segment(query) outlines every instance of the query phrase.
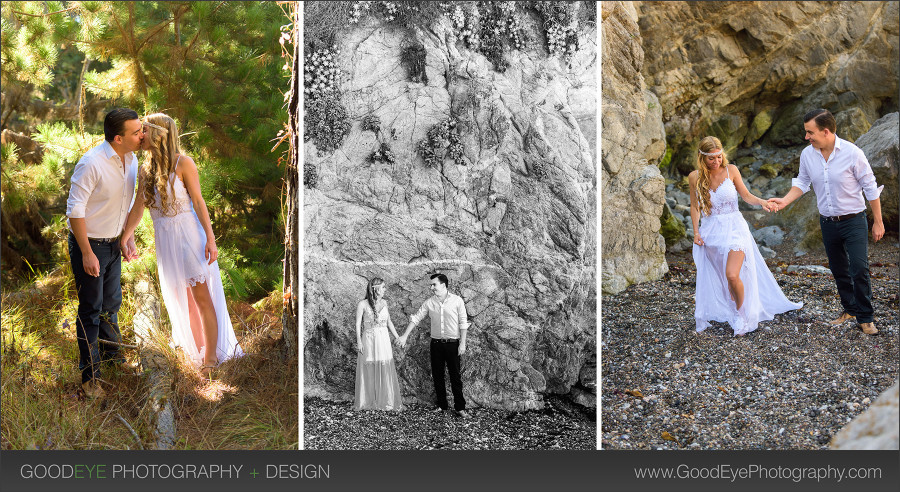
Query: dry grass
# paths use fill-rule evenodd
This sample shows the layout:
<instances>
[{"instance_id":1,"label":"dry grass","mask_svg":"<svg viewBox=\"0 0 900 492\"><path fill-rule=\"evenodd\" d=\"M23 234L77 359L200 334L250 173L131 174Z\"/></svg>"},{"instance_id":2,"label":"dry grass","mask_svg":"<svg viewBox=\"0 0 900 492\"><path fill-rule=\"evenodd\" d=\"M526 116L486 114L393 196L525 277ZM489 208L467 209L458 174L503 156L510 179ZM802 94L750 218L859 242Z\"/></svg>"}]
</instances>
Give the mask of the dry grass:
<instances>
[{"instance_id":1,"label":"dry grass","mask_svg":"<svg viewBox=\"0 0 900 492\"><path fill-rule=\"evenodd\" d=\"M97 400L85 399L81 388L74 320L77 306L71 274L64 267L37 278L18 290L2 294L2 356L0 360L0 391L2 395L2 418L0 422L0 445L4 449L131 449L150 448L154 442L154 416L147 401L149 375L139 371L139 355L136 350L124 350L126 364L104 367L102 383L108 396ZM220 366L216 382L203 382L193 367L175 350L168 347L168 336L163 332L151 343L170 360L175 380L175 394L172 398L177 421L177 447L188 449L297 449L298 423L297 360L285 361L280 348L280 304L268 300L253 307L245 303L234 303L230 306L235 329L247 356ZM135 309L133 294L125 289L119 317L124 343L135 343L130 326ZM280 293L273 293L269 299L280 299Z\"/></svg>"}]
</instances>

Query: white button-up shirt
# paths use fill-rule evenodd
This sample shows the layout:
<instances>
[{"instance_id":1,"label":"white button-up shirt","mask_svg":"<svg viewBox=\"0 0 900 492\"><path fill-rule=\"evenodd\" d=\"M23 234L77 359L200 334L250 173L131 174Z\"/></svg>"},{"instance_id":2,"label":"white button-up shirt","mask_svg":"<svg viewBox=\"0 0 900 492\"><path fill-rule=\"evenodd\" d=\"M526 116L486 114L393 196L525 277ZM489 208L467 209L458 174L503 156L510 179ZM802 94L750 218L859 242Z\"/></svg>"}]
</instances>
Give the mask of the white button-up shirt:
<instances>
[{"instance_id":1,"label":"white button-up shirt","mask_svg":"<svg viewBox=\"0 0 900 492\"><path fill-rule=\"evenodd\" d=\"M88 151L76 164L71 180L71 186L67 202L66 214L68 218L85 218L88 238L109 238L118 236L122 230L135 195L135 189L138 167L137 159L133 152L125 153L125 165L107 140L102 144ZM72 224L67 220L69 231Z\"/></svg>"},{"instance_id":2,"label":"white button-up shirt","mask_svg":"<svg viewBox=\"0 0 900 492\"><path fill-rule=\"evenodd\" d=\"M870 201L880 197L883 186L878 186L871 167L862 150L850 142L836 136L834 149L826 161L820 150L808 146L801 152L798 176L792 180L792 186L799 188L804 193L808 192L811 184L816 195L818 209L821 215L831 217L858 213L867 209L862 194Z\"/></svg>"},{"instance_id":3,"label":"white button-up shirt","mask_svg":"<svg viewBox=\"0 0 900 492\"><path fill-rule=\"evenodd\" d=\"M437 296L433 296L426 301L411 319L414 326L418 324L426 315L430 315L431 326L430 333L432 338L441 339L445 338L460 339L460 333L468 329L469 324L463 298L449 292L442 303Z\"/></svg>"}]
</instances>

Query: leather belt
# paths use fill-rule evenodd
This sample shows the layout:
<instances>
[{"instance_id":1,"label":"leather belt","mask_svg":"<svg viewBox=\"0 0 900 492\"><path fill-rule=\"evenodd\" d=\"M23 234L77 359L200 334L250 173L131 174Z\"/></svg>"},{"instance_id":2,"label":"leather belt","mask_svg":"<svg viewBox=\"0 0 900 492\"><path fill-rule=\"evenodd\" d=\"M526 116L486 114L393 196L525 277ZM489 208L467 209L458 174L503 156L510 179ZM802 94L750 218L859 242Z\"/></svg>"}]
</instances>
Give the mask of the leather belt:
<instances>
[{"instance_id":1,"label":"leather belt","mask_svg":"<svg viewBox=\"0 0 900 492\"><path fill-rule=\"evenodd\" d=\"M858 212L858 213L842 215L838 216L830 216L832 217L820 215L820 218L825 221L837 222L847 220L855 217L865 212Z\"/></svg>"},{"instance_id":2,"label":"leather belt","mask_svg":"<svg viewBox=\"0 0 900 492\"><path fill-rule=\"evenodd\" d=\"M431 342L434 343L450 343L459 342L459 339L453 338L440 338L442 339L435 338L431 338Z\"/></svg>"}]
</instances>

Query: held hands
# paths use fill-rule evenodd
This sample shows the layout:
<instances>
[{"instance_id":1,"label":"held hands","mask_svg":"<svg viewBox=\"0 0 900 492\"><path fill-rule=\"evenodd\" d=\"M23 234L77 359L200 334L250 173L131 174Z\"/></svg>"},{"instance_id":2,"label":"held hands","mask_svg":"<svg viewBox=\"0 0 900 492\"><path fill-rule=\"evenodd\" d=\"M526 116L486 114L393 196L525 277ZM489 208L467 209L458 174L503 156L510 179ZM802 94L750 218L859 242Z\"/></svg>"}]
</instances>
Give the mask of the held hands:
<instances>
[{"instance_id":1,"label":"held hands","mask_svg":"<svg viewBox=\"0 0 900 492\"><path fill-rule=\"evenodd\" d=\"M396 342L400 348L405 347L407 339L405 335L401 335L396 340Z\"/></svg>"},{"instance_id":2,"label":"held hands","mask_svg":"<svg viewBox=\"0 0 900 492\"><path fill-rule=\"evenodd\" d=\"M786 206L785 202L783 198L776 198L774 197L769 199L763 207L769 212L778 212Z\"/></svg>"},{"instance_id":3,"label":"held hands","mask_svg":"<svg viewBox=\"0 0 900 492\"><path fill-rule=\"evenodd\" d=\"M208 260L208 264L212 265L211 264L216 261L218 256L218 252L216 244L214 240L208 240L205 247L205 256Z\"/></svg>"},{"instance_id":4,"label":"held hands","mask_svg":"<svg viewBox=\"0 0 900 492\"><path fill-rule=\"evenodd\" d=\"M126 262L134 260L138 258L140 254L136 247L134 235L133 234L127 238L125 237L120 238L120 242L119 243L123 258Z\"/></svg>"}]
</instances>

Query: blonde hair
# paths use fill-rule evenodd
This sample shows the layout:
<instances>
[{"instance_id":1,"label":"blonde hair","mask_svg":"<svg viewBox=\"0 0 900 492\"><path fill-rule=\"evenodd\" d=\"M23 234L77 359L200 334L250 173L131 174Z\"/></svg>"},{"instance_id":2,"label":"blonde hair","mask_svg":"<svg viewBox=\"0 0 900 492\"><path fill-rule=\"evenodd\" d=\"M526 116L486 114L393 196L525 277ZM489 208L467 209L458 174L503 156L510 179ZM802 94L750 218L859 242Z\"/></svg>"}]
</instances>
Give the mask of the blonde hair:
<instances>
[{"instance_id":1,"label":"blonde hair","mask_svg":"<svg viewBox=\"0 0 900 492\"><path fill-rule=\"evenodd\" d=\"M718 150L722 150L723 166L727 168L729 162L720 140L713 136L706 136L700 142L698 148L696 167L698 171L697 193L700 210L706 216L710 215L711 208L710 193L710 172L705 162L705 157L701 152L709 153Z\"/></svg>"},{"instance_id":2,"label":"blonde hair","mask_svg":"<svg viewBox=\"0 0 900 492\"><path fill-rule=\"evenodd\" d=\"M154 113L143 118L142 123L146 125L148 129L145 135L145 139L150 139L149 158L144 162L143 169L146 179L143 194L145 206L149 208L156 208L156 203L154 199L156 192L160 195L161 212L167 215L170 210L174 215L174 198L170 200L168 196L169 188L169 176L173 173L177 161L176 157L181 154L181 150L176 122L166 114L160 113Z\"/></svg>"}]
</instances>

